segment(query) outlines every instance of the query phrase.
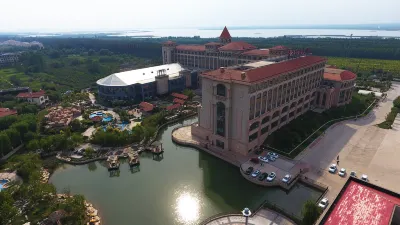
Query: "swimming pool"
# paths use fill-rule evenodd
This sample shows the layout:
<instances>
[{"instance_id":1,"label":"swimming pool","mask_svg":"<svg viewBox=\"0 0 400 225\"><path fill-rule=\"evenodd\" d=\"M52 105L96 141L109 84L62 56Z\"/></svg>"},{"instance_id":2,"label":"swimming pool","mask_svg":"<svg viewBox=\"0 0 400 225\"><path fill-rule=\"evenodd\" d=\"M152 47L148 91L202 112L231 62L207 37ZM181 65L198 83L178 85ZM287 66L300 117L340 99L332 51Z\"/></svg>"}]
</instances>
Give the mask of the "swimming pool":
<instances>
[{"instance_id":1,"label":"swimming pool","mask_svg":"<svg viewBox=\"0 0 400 225\"><path fill-rule=\"evenodd\" d=\"M10 181L3 179L1 180L0 181L0 192L3 188L4 190L3 186Z\"/></svg>"},{"instance_id":2,"label":"swimming pool","mask_svg":"<svg viewBox=\"0 0 400 225\"><path fill-rule=\"evenodd\" d=\"M113 117L112 116L104 117L104 114L103 116L103 122L109 122L113 120Z\"/></svg>"}]
</instances>

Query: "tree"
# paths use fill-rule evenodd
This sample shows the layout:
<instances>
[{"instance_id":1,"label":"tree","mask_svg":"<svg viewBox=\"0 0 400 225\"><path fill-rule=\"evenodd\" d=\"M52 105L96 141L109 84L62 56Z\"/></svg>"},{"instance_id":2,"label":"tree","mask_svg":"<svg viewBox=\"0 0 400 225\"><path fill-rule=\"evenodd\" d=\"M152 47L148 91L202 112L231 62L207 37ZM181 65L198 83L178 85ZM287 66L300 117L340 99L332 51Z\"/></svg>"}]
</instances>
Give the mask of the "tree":
<instances>
[{"instance_id":1,"label":"tree","mask_svg":"<svg viewBox=\"0 0 400 225\"><path fill-rule=\"evenodd\" d=\"M40 140L40 146L45 152L49 152L51 150L52 142L52 138L50 135L49 137L45 137Z\"/></svg>"},{"instance_id":2,"label":"tree","mask_svg":"<svg viewBox=\"0 0 400 225\"><path fill-rule=\"evenodd\" d=\"M16 129L12 128L8 129L5 132L9 138L13 147L16 147L20 145L21 143L21 138L20 134Z\"/></svg>"},{"instance_id":3,"label":"tree","mask_svg":"<svg viewBox=\"0 0 400 225\"><path fill-rule=\"evenodd\" d=\"M195 94L192 90L188 89L185 89L183 92L184 95L188 96L188 99L191 100L192 100L192 99L195 95Z\"/></svg>"},{"instance_id":4,"label":"tree","mask_svg":"<svg viewBox=\"0 0 400 225\"><path fill-rule=\"evenodd\" d=\"M393 102L394 107L399 108L400 110L400 96L396 98Z\"/></svg>"},{"instance_id":5,"label":"tree","mask_svg":"<svg viewBox=\"0 0 400 225\"><path fill-rule=\"evenodd\" d=\"M85 154L84 152L85 157L90 158L92 158L95 152L93 148L89 147L85 149Z\"/></svg>"},{"instance_id":6,"label":"tree","mask_svg":"<svg viewBox=\"0 0 400 225\"><path fill-rule=\"evenodd\" d=\"M29 151L34 151L39 149L40 147L40 142L38 140L34 139L35 140L31 140L26 146Z\"/></svg>"},{"instance_id":7,"label":"tree","mask_svg":"<svg viewBox=\"0 0 400 225\"><path fill-rule=\"evenodd\" d=\"M12 147L11 142L9 138L5 132L1 132L0 135L0 155L3 156L12 150Z\"/></svg>"},{"instance_id":8,"label":"tree","mask_svg":"<svg viewBox=\"0 0 400 225\"><path fill-rule=\"evenodd\" d=\"M76 132L74 131L79 131L81 128L81 122L77 119L73 119L75 120L71 121L70 125L72 130L72 131Z\"/></svg>"},{"instance_id":9,"label":"tree","mask_svg":"<svg viewBox=\"0 0 400 225\"><path fill-rule=\"evenodd\" d=\"M302 224L305 225L312 225L316 222L320 215L322 211L317 205L314 201L309 200L303 205L302 214L303 218L302 220Z\"/></svg>"},{"instance_id":10,"label":"tree","mask_svg":"<svg viewBox=\"0 0 400 225\"><path fill-rule=\"evenodd\" d=\"M21 137L23 137L25 133L27 133L29 130L29 126L27 122L23 121L16 123L11 126L16 129L20 134Z\"/></svg>"},{"instance_id":11,"label":"tree","mask_svg":"<svg viewBox=\"0 0 400 225\"><path fill-rule=\"evenodd\" d=\"M1 191L0 194L0 224L8 224L10 220L12 220L17 214L18 210L17 209L14 205L14 200L12 197L11 193L8 191Z\"/></svg>"},{"instance_id":12,"label":"tree","mask_svg":"<svg viewBox=\"0 0 400 225\"><path fill-rule=\"evenodd\" d=\"M73 143L74 147L75 146L83 142L84 140L83 136L81 134L77 133L73 133L71 137L71 139Z\"/></svg>"}]
</instances>

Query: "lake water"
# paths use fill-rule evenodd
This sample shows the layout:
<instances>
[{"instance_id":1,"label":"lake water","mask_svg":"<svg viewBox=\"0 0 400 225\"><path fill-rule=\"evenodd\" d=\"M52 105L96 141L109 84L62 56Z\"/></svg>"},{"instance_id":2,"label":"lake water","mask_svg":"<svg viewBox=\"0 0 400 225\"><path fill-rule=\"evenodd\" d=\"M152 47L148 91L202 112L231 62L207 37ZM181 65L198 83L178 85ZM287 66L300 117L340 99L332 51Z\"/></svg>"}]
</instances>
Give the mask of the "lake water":
<instances>
[{"instance_id":1,"label":"lake water","mask_svg":"<svg viewBox=\"0 0 400 225\"><path fill-rule=\"evenodd\" d=\"M229 31L232 37L275 37L287 35L317 35L323 36L344 35L349 36L353 33L353 36L365 36L396 37L400 37L400 31L374 30L364 30L330 29L234 29ZM199 36L202 38L210 38L219 37L222 30L185 29L150 29L146 31L137 31L116 33L109 36L141 36L164 37L172 36L175 37L188 37Z\"/></svg>"},{"instance_id":2,"label":"lake water","mask_svg":"<svg viewBox=\"0 0 400 225\"><path fill-rule=\"evenodd\" d=\"M309 199L317 200L321 193L300 184L296 185L288 194L279 188L268 188L255 185L242 178L238 168L205 153L188 147L184 147L174 144L171 140L171 132L173 128L183 124L179 123L168 127L161 133L160 138L165 150L163 160L153 160L152 155L144 152L141 156L140 171L131 171L127 163L122 161L119 172L110 173L107 169L105 162L97 162L86 165L76 166L67 165L55 171L50 180L57 188L58 192L68 189L75 194L82 194L99 209L104 224L111 225L151 224L156 225L194 225L215 214L226 212L238 212L245 207L255 208L266 199L284 208L292 213L299 214L303 203ZM193 123L197 119L188 119L184 123Z\"/></svg>"}]
</instances>

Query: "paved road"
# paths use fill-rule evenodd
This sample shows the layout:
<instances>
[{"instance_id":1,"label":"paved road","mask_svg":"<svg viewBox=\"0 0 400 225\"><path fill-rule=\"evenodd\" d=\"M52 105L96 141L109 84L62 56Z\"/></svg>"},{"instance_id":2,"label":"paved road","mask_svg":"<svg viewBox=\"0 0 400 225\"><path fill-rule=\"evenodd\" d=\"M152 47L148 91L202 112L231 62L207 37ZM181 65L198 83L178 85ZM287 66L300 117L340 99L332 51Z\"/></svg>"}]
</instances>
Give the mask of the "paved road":
<instances>
[{"instance_id":1,"label":"paved road","mask_svg":"<svg viewBox=\"0 0 400 225\"><path fill-rule=\"evenodd\" d=\"M374 109L368 117L359 119L356 121L352 120L343 122L327 130L325 135L320 140L317 144L305 151L300 155L295 158L309 165L312 171L306 175L332 187L327 195L332 201L344 184L346 179L341 178L336 174L331 174L326 171L329 165L336 162L339 155L339 169L342 167L346 168L348 172L352 171L356 171L359 177L363 174L367 174L371 182L400 193L400 187L397 181L400 174L400 164L397 159L400 158L400 134L398 130L387 130L379 128L375 125L385 120L385 117L392 107L393 101L396 97L400 95L400 83L394 83L392 88L388 93L387 99L379 103L379 106Z\"/></svg>"}]
</instances>

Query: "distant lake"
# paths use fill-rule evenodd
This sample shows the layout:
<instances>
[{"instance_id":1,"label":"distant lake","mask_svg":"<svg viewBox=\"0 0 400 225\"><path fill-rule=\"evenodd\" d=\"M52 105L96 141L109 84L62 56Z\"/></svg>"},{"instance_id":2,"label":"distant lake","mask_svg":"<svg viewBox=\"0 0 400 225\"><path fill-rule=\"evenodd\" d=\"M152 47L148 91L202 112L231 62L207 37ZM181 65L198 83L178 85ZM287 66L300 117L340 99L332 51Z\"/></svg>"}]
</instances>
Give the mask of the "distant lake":
<instances>
[{"instance_id":1,"label":"distant lake","mask_svg":"<svg viewBox=\"0 0 400 225\"><path fill-rule=\"evenodd\" d=\"M400 31L386 30L358 30L336 29L231 29L230 34L234 37L275 37L287 35L304 35L327 36L349 36L353 33L353 36L388 37L400 37ZM212 38L217 37L221 34L221 30L191 29L155 29L151 30L141 31L124 32L112 34L108 36L120 36L143 37L166 37L170 36L177 37L188 37L199 36L202 38Z\"/></svg>"}]
</instances>

